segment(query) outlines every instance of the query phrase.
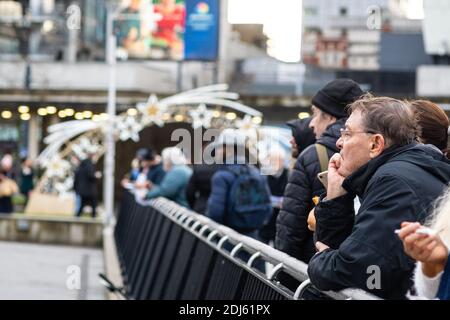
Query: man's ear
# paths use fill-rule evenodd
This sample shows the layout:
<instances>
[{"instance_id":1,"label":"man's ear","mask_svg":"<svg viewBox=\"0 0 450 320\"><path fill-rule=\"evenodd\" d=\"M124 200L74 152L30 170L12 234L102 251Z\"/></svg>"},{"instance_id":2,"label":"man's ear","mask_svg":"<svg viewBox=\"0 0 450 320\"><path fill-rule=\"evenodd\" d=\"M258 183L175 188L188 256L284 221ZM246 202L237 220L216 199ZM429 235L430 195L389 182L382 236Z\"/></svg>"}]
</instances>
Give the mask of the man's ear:
<instances>
[{"instance_id":1,"label":"man's ear","mask_svg":"<svg viewBox=\"0 0 450 320\"><path fill-rule=\"evenodd\" d=\"M371 159L372 159L378 156L384 151L385 147L385 141L384 137L380 134L374 134L371 139L370 142L371 143L370 148L370 153L369 155Z\"/></svg>"},{"instance_id":2,"label":"man's ear","mask_svg":"<svg viewBox=\"0 0 450 320\"><path fill-rule=\"evenodd\" d=\"M329 118L330 122L336 122L337 120L337 118L335 116L331 115L329 115Z\"/></svg>"}]
</instances>

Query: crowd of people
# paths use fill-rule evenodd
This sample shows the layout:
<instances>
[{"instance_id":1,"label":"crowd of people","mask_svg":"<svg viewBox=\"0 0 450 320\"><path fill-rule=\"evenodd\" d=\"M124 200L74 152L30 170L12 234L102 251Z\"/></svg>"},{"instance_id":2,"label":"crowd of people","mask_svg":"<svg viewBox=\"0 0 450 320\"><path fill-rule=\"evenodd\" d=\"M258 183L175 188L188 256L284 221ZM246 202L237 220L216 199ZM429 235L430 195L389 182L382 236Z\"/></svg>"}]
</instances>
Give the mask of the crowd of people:
<instances>
[{"instance_id":1,"label":"crowd of people","mask_svg":"<svg viewBox=\"0 0 450 320\"><path fill-rule=\"evenodd\" d=\"M404 101L388 97L376 97L363 91L357 83L349 79L337 79L324 86L312 99L312 117L292 120L285 123L292 131L291 147L292 169L285 164L289 161L283 149L271 149L264 163L253 166L245 137L240 131L226 129L209 147L213 148L215 163L192 164L178 147L163 148L161 156L148 147L137 151L130 173L121 181L124 187L133 188L137 197L144 200L164 197L248 236L270 245L308 264L308 275L313 285L320 290L340 290L346 288L359 288L386 299L401 299L417 297L432 299L450 299L450 266L449 259L450 233L450 150L448 146L450 120L438 105L426 100ZM10 152L2 154L0 165L0 213L13 213L13 195L21 193L26 203L34 186L35 172L31 160L23 158L19 168ZM92 206L92 216L96 217L98 173L95 169L92 154L83 159L74 158L74 190L77 196L75 215L80 217L86 205ZM284 274L283 284L293 290L292 278ZM271 166L270 175L264 175L263 165Z\"/></svg>"},{"instance_id":2,"label":"crowd of people","mask_svg":"<svg viewBox=\"0 0 450 320\"><path fill-rule=\"evenodd\" d=\"M26 157L22 158L19 166L15 160L13 154L8 151L1 157L0 164L0 214L10 214L14 212L24 212L37 180L36 171L32 160ZM75 196L75 208L74 215L79 218L83 213L86 206L90 206L92 217L96 218L96 210L98 202L98 185L99 173L95 171L95 166L93 162L93 154L89 154L87 157L81 160L74 155L71 160L74 167L74 178L73 189Z\"/></svg>"},{"instance_id":3,"label":"crowd of people","mask_svg":"<svg viewBox=\"0 0 450 320\"><path fill-rule=\"evenodd\" d=\"M340 290L346 288L359 288L386 299L403 299L411 297L450 299L450 266L448 262L450 239L450 165L448 143L450 122L444 111L434 103L425 100L403 101L388 97L376 97L363 91L357 83L349 79L336 79L324 87L312 98L312 117L286 122L292 131L291 149L294 166L288 170L283 152L273 150L268 154L275 171L269 176L263 175L258 167L250 164L248 155L237 151L245 146L245 140L239 132L225 130L213 145L216 159L221 159L220 164L198 164L190 165L180 149L173 147L164 149L161 158L148 149L137 157L138 164L123 185L133 183L145 200L163 196L250 237L260 240L308 264L308 274L313 285L320 290Z\"/></svg>"}]
</instances>

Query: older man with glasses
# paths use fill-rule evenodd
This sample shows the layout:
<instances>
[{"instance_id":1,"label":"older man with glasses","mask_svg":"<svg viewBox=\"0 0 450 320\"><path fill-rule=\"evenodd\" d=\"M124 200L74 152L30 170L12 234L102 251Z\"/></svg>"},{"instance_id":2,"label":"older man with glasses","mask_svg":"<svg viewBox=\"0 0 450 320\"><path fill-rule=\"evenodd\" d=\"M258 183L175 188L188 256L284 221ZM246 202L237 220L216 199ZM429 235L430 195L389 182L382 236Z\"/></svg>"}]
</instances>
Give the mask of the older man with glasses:
<instances>
[{"instance_id":1,"label":"older man with glasses","mask_svg":"<svg viewBox=\"0 0 450 320\"><path fill-rule=\"evenodd\" d=\"M366 96L349 106L351 114L341 132L341 136L337 142L340 152L333 155L329 163L328 172L328 187L315 210L316 222L316 246L319 251L310 261L308 272L312 283L321 290L338 290L350 287L357 287L388 299L403 299L412 285L413 260L406 256L401 242L394 231L399 228L402 221L424 221L430 213L434 203L450 181L450 163L438 149L416 143L417 125L412 112L404 102L390 98ZM360 198L361 206L355 217L353 201L356 195Z\"/></svg>"}]
</instances>

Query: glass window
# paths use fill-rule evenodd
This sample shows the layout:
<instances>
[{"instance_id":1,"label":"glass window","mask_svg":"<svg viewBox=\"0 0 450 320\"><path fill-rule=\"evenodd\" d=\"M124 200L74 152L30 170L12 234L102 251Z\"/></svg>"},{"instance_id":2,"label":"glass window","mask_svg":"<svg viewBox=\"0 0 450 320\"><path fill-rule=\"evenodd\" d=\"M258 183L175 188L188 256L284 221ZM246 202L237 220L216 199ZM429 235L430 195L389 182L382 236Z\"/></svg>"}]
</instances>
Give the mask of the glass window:
<instances>
[{"instance_id":1,"label":"glass window","mask_svg":"<svg viewBox=\"0 0 450 320\"><path fill-rule=\"evenodd\" d=\"M307 16L317 16L318 14L318 8L316 7L305 7L304 10L304 15Z\"/></svg>"}]
</instances>

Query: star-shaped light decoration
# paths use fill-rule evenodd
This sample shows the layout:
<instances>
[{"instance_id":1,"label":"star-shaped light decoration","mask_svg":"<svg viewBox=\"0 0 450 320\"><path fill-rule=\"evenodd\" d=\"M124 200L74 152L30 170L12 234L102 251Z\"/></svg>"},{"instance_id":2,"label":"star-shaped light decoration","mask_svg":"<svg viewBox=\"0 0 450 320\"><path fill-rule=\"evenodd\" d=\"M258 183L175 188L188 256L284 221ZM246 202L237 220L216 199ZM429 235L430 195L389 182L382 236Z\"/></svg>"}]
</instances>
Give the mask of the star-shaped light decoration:
<instances>
[{"instance_id":1,"label":"star-shaped light decoration","mask_svg":"<svg viewBox=\"0 0 450 320\"><path fill-rule=\"evenodd\" d=\"M191 110L187 113L192 117L192 127L195 129L202 127L207 128L211 127L211 121L214 116L214 111L208 110L205 104L201 104L195 109Z\"/></svg>"},{"instance_id":2,"label":"star-shaped light decoration","mask_svg":"<svg viewBox=\"0 0 450 320\"><path fill-rule=\"evenodd\" d=\"M86 158L88 154L94 154L98 152L100 148L97 144L91 142L87 137L83 137L77 142L79 143L74 143L72 146L72 150L76 155L78 158L82 160Z\"/></svg>"},{"instance_id":3,"label":"star-shaped light decoration","mask_svg":"<svg viewBox=\"0 0 450 320\"><path fill-rule=\"evenodd\" d=\"M119 139L122 141L127 141L125 140L131 139L136 142L140 141L139 140L139 132L143 129L143 125L142 124L138 122L134 116L129 116L129 115L123 118L118 118L118 120L116 123L116 129L118 132Z\"/></svg>"},{"instance_id":4,"label":"star-shaped light decoration","mask_svg":"<svg viewBox=\"0 0 450 320\"><path fill-rule=\"evenodd\" d=\"M65 179L65 180L55 183L54 187L58 194L60 198L68 198L74 195L73 194L71 191L73 187L74 181L74 180L73 176L70 176Z\"/></svg>"},{"instance_id":5,"label":"star-shaped light decoration","mask_svg":"<svg viewBox=\"0 0 450 320\"><path fill-rule=\"evenodd\" d=\"M251 115L245 115L243 119L239 119L235 121L236 127L236 128L240 130L240 132L246 136L251 140L257 141L257 129L260 125L255 124Z\"/></svg>"},{"instance_id":6,"label":"star-shaped light decoration","mask_svg":"<svg viewBox=\"0 0 450 320\"><path fill-rule=\"evenodd\" d=\"M142 119L143 125L147 125L153 123L161 127L164 126L163 114L167 109L166 105L158 103L158 99L155 95L151 95L146 103L139 103L135 106L142 115Z\"/></svg>"},{"instance_id":7,"label":"star-shaped light decoration","mask_svg":"<svg viewBox=\"0 0 450 320\"><path fill-rule=\"evenodd\" d=\"M69 162L60 158L57 154L49 162L45 163L44 164L48 178L64 178L67 176L69 169L70 171L71 166Z\"/></svg>"}]
</instances>

